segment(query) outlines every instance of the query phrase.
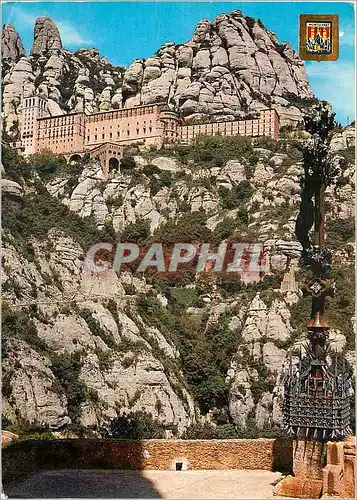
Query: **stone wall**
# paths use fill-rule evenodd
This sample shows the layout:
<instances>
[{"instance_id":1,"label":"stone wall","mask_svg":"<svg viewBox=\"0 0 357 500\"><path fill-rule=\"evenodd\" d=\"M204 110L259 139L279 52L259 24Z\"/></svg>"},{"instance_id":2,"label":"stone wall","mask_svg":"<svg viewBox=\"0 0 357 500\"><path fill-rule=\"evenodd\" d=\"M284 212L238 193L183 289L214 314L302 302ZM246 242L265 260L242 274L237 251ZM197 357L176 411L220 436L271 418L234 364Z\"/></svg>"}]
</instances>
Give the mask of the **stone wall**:
<instances>
[{"instance_id":1,"label":"stone wall","mask_svg":"<svg viewBox=\"0 0 357 500\"><path fill-rule=\"evenodd\" d=\"M274 490L274 494L280 497L301 498L324 498L355 498L355 471L356 439L353 435L343 441L322 443L305 440L295 440L293 446L293 468L294 476L289 475L277 484Z\"/></svg>"},{"instance_id":2,"label":"stone wall","mask_svg":"<svg viewBox=\"0 0 357 500\"><path fill-rule=\"evenodd\" d=\"M239 469L285 470L292 466L292 441L288 439L266 439L221 440L154 440L132 441L81 439L30 441L21 441L8 446L2 452L2 476L5 483L15 478L35 470L45 469L78 468L111 468L145 470L174 470L178 467L184 470L212 469L216 470Z\"/></svg>"},{"instance_id":3,"label":"stone wall","mask_svg":"<svg viewBox=\"0 0 357 500\"><path fill-rule=\"evenodd\" d=\"M323 470L323 495L329 497L355 498L355 480L356 438L351 436L342 442L328 442L326 447L327 449L327 463Z\"/></svg>"}]
</instances>

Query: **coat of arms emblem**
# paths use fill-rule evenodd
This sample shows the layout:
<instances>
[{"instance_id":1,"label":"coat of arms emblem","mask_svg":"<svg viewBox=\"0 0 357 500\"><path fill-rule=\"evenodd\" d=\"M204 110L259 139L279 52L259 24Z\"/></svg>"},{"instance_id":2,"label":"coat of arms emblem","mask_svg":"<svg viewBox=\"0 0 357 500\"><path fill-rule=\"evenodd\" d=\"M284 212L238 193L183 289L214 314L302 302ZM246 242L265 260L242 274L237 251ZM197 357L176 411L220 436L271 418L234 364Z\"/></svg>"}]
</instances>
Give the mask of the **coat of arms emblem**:
<instances>
[{"instance_id":1,"label":"coat of arms emblem","mask_svg":"<svg viewBox=\"0 0 357 500\"><path fill-rule=\"evenodd\" d=\"M338 15L300 15L300 55L301 59L306 60L325 61L323 60L333 61L338 59L338 53L339 49L338 42Z\"/></svg>"}]
</instances>

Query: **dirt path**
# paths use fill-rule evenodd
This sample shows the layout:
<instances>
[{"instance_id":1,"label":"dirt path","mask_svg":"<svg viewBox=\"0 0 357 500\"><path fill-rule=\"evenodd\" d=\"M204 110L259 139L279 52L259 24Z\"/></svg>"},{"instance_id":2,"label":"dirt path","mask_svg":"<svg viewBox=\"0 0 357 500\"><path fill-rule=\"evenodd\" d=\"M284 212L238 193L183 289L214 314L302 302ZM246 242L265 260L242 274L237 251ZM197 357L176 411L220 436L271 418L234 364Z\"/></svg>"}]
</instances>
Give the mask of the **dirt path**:
<instances>
[{"instance_id":1,"label":"dirt path","mask_svg":"<svg viewBox=\"0 0 357 500\"><path fill-rule=\"evenodd\" d=\"M273 486L281 476L279 472L259 471L214 471L210 470L200 471L125 471L103 470L56 470L29 474L25 479L15 481L5 489L5 493L11 498L148 498L187 499L227 499L240 498L251 499L255 498L268 499L273 498Z\"/></svg>"}]
</instances>

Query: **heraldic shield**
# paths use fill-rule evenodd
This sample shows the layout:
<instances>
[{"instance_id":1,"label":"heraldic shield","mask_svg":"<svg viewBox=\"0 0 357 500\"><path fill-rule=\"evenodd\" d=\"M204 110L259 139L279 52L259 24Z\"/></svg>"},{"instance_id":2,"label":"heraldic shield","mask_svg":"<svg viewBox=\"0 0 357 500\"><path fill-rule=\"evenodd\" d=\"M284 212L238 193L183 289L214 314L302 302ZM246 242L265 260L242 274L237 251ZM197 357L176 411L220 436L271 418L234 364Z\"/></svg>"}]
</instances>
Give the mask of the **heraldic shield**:
<instances>
[{"instance_id":1,"label":"heraldic shield","mask_svg":"<svg viewBox=\"0 0 357 500\"><path fill-rule=\"evenodd\" d=\"M339 19L337 15L300 15L300 57L305 60L326 61L333 61L338 59L339 51Z\"/></svg>"}]
</instances>

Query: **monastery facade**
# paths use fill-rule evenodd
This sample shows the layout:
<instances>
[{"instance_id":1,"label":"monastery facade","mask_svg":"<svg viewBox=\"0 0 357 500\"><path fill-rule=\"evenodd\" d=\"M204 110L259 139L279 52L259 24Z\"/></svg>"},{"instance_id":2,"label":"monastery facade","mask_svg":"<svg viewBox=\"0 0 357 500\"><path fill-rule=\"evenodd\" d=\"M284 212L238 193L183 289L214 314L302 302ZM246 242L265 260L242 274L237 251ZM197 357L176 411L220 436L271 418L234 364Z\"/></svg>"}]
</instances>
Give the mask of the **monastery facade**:
<instances>
[{"instance_id":1,"label":"monastery facade","mask_svg":"<svg viewBox=\"0 0 357 500\"><path fill-rule=\"evenodd\" d=\"M93 158L99 159L106 177L111 169L117 169L125 146L134 143L140 143L146 148L153 146L160 147L166 144L175 143L190 144L199 136L212 136L216 135L231 136L237 135L254 137L263 136L278 139L279 129L279 118L276 110L267 108L260 111L258 118L249 120L240 120L189 125L183 124L176 113L168 109L165 104L154 104L108 111L87 115L83 113L73 113L57 116L49 116L46 99L39 96L24 98L20 128L20 141L13 143L15 147L26 156L45 150L49 150L56 154L62 154L70 161L76 161L87 153Z\"/></svg>"}]
</instances>

